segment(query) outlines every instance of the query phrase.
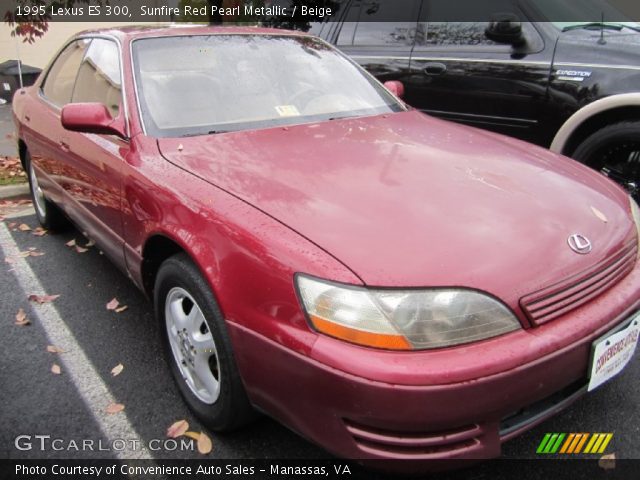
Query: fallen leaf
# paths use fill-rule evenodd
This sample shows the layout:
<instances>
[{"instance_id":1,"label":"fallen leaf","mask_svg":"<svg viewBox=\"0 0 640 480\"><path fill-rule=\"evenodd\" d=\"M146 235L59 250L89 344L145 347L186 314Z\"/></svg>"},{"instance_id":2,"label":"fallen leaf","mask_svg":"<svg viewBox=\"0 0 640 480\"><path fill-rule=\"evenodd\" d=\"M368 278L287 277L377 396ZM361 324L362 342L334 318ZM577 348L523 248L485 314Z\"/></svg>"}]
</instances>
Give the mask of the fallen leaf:
<instances>
[{"instance_id":1,"label":"fallen leaf","mask_svg":"<svg viewBox=\"0 0 640 480\"><path fill-rule=\"evenodd\" d=\"M60 295L38 295L32 294L28 296L28 300L40 304L48 303L53 301L60 297Z\"/></svg>"},{"instance_id":2,"label":"fallen leaf","mask_svg":"<svg viewBox=\"0 0 640 480\"><path fill-rule=\"evenodd\" d=\"M57 347L52 345L48 345L46 349L48 353L60 354L65 353L65 351Z\"/></svg>"},{"instance_id":3,"label":"fallen leaf","mask_svg":"<svg viewBox=\"0 0 640 480\"><path fill-rule=\"evenodd\" d=\"M190 431L186 431L183 435L187 437L191 438L197 441L198 439L199 441L200 434L196 432Z\"/></svg>"},{"instance_id":4,"label":"fallen leaf","mask_svg":"<svg viewBox=\"0 0 640 480\"><path fill-rule=\"evenodd\" d=\"M15 325L22 326L30 325L30 321L29 320L26 316L26 314L22 308L20 308L15 317L16 321L15 320Z\"/></svg>"},{"instance_id":5,"label":"fallen leaf","mask_svg":"<svg viewBox=\"0 0 640 480\"><path fill-rule=\"evenodd\" d=\"M117 309L119 305L117 298L114 298L106 304L106 309L112 311Z\"/></svg>"},{"instance_id":6,"label":"fallen leaf","mask_svg":"<svg viewBox=\"0 0 640 480\"><path fill-rule=\"evenodd\" d=\"M197 441L197 446L199 453L204 455L209 454L212 450L212 444L211 440L205 433L201 432Z\"/></svg>"},{"instance_id":7,"label":"fallen leaf","mask_svg":"<svg viewBox=\"0 0 640 480\"><path fill-rule=\"evenodd\" d=\"M38 227L32 231L32 235L40 237L45 236L48 232L49 231L41 227Z\"/></svg>"},{"instance_id":8,"label":"fallen leaf","mask_svg":"<svg viewBox=\"0 0 640 480\"><path fill-rule=\"evenodd\" d=\"M187 421L183 419L176 422L171 425L167 430L167 437L172 438L177 438L183 435L188 432L189 425Z\"/></svg>"},{"instance_id":9,"label":"fallen leaf","mask_svg":"<svg viewBox=\"0 0 640 480\"><path fill-rule=\"evenodd\" d=\"M88 249L86 248L81 247L76 245L75 249L77 253L84 253L88 252Z\"/></svg>"},{"instance_id":10,"label":"fallen leaf","mask_svg":"<svg viewBox=\"0 0 640 480\"><path fill-rule=\"evenodd\" d=\"M56 375L60 375L61 373L61 367L57 364L54 363L51 368L51 372Z\"/></svg>"},{"instance_id":11,"label":"fallen leaf","mask_svg":"<svg viewBox=\"0 0 640 480\"><path fill-rule=\"evenodd\" d=\"M108 405L105 411L109 414L116 414L124 410L125 408L126 407L122 404L116 403L110 403L112 404Z\"/></svg>"},{"instance_id":12,"label":"fallen leaf","mask_svg":"<svg viewBox=\"0 0 640 480\"><path fill-rule=\"evenodd\" d=\"M119 307L115 309L116 314L117 313L121 313L127 310L128 308L129 307L125 305L120 307Z\"/></svg>"},{"instance_id":13,"label":"fallen leaf","mask_svg":"<svg viewBox=\"0 0 640 480\"><path fill-rule=\"evenodd\" d=\"M615 453L611 453L611 454L604 455L599 459L598 463L599 467L605 470L610 470L615 469L616 463L616 457Z\"/></svg>"},{"instance_id":14,"label":"fallen leaf","mask_svg":"<svg viewBox=\"0 0 640 480\"><path fill-rule=\"evenodd\" d=\"M96 243L92 240L89 240L87 244L84 246L87 248L93 247L95 244Z\"/></svg>"},{"instance_id":15,"label":"fallen leaf","mask_svg":"<svg viewBox=\"0 0 640 480\"><path fill-rule=\"evenodd\" d=\"M111 371L112 376L114 376L114 377L118 375L123 371L124 367L122 364L119 364L115 366Z\"/></svg>"},{"instance_id":16,"label":"fallen leaf","mask_svg":"<svg viewBox=\"0 0 640 480\"><path fill-rule=\"evenodd\" d=\"M31 248L26 251L22 251L18 253L17 257L21 258L32 257L37 257L42 256L45 254L42 252L38 251L34 248Z\"/></svg>"},{"instance_id":17,"label":"fallen leaf","mask_svg":"<svg viewBox=\"0 0 640 480\"><path fill-rule=\"evenodd\" d=\"M73 247L76 246L76 242L75 238L65 243L65 245L69 247Z\"/></svg>"},{"instance_id":18,"label":"fallen leaf","mask_svg":"<svg viewBox=\"0 0 640 480\"><path fill-rule=\"evenodd\" d=\"M18 230L25 232L27 231L31 231L31 227L28 225L23 223L18 226Z\"/></svg>"}]
</instances>

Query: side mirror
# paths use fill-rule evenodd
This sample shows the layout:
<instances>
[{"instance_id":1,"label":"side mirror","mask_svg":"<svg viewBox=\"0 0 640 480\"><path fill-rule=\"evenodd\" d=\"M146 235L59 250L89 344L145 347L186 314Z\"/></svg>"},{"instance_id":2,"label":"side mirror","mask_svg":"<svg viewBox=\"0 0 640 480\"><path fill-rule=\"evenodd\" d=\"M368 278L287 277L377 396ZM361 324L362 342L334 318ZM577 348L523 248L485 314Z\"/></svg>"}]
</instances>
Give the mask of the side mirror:
<instances>
[{"instance_id":1,"label":"side mirror","mask_svg":"<svg viewBox=\"0 0 640 480\"><path fill-rule=\"evenodd\" d=\"M405 91L404 85L401 81L391 80L393 81L388 81L384 83L385 88L391 92L394 95L399 98L403 98Z\"/></svg>"},{"instance_id":2,"label":"side mirror","mask_svg":"<svg viewBox=\"0 0 640 480\"><path fill-rule=\"evenodd\" d=\"M489 39L499 43L514 45L518 45L524 43L525 39L522 30L522 25L518 16L512 13L497 13L492 16L488 26L485 31L485 35Z\"/></svg>"},{"instance_id":3,"label":"side mirror","mask_svg":"<svg viewBox=\"0 0 640 480\"><path fill-rule=\"evenodd\" d=\"M106 106L100 103L72 103L63 107L61 114L61 122L63 127L68 130L84 133L115 135L125 140L126 138L124 123L121 115L114 120Z\"/></svg>"}]
</instances>

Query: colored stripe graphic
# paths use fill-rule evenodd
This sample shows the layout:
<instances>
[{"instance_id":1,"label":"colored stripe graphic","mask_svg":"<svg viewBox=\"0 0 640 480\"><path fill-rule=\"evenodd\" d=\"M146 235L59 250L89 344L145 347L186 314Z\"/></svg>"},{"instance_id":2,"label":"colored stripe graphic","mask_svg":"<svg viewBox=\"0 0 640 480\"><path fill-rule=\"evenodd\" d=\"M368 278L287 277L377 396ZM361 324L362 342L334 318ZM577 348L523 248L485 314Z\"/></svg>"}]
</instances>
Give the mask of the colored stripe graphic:
<instances>
[{"instance_id":1,"label":"colored stripe graphic","mask_svg":"<svg viewBox=\"0 0 640 480\"><path fill-rule=\"evenodd\" d=\"M549 433L547 433L539 445L536 451L536 453L540 454L544 452L545 447L551 436L551 434Z\"/></svg>"},{"instance_id":2,"label":"colored stripe graphic","mask_svg":"<svg viewBox=\"0 0 640 480\"><path fill-rule=\"evenodd\" d=\"M565 454L567 451L567 450L573 441L576 435L575 433L571 433L563 445L559 453L561 454Z\"/></svg>"},{"instance_id":3,"label":"colored stripe graphic","mask_svg":"<svg viewBox=\"0 0 640 480\"><path fill-rule=\"evenodd\" d=\"M557 439L555 443L551 449L550 453L554 454L557 453L557 452L560 447L562 443L562 440L565 438L566 434L564 433L560 433L562 434L559 434Z\"/></svg>"},{"instance_id":4,"label":"colored stripe graphic","mask_svg":"<svg viewBox=\"0 0 640 480\"><path fill-rule=\"evenodd\" d=\"M606 449L613 436L613 434L612 433L608 433L600 448L600 450L596 453L600 454L604 453L604 452Z\"/></svg>"},{"instance_id":5,"label":"colored stripe graphic","mask_svg":"<svg viewBox=\"0 0 640 480\"><path fill-rule=\"evenodd\" d=\"M535 452L541 454L578 454L582 453L589 454L600 454L604 453L613 436L613 433L596 433L592 434L586 433L546 433Z\"/></svg>"},{"instance_id":6,"label":"colored stripe graphic","mask_svg":"<svg viewBox=\"0 0 640 480\"><path fill-rule=\"evenodd\" d=\"M599 434L593 434L587 445L585 449L585 453L591 453L591 450L598 438Z\"/></svg>"},{"instance_id":7,"label":"colored stripe graphic","mask_svg":"<svg viewBox=\"0 0 640 480\"><path fill-rule=\"evenodd\" d=\"M587 440L589 436L589 434L585 433L583 433L581 438L573 453L575 453L577 454L581 452L583 447Z\"/></svg>"}]
</instances>

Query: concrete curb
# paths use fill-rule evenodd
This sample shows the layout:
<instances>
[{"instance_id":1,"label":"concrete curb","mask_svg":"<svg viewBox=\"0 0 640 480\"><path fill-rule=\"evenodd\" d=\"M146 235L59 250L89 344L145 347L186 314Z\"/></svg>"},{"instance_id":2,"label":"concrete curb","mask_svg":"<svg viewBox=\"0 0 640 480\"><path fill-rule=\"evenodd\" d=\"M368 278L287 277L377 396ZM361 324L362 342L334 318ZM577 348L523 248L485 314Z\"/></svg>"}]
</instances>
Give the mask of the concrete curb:
<instances>
[{"instance_id":1,"label":"concrete curb","mask_svg":"<svg viewBox=\"0 0 640 480\"><path fill-rule=\"evenodd\" d=\"M4 186L0 186L0 199L7 199L27 195L29 195L29 187L27 182L23 184L11 185Z\"/></svg>"}]
</instances>

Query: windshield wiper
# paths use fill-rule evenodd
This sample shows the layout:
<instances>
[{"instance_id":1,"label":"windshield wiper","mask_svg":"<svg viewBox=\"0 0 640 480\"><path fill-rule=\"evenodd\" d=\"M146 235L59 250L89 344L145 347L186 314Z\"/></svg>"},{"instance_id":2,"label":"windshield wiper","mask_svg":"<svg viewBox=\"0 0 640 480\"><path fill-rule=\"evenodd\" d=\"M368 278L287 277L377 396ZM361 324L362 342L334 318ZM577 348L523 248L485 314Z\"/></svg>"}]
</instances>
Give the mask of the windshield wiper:
<instances>
[{"instance_id":1,"label":"windshield wiper","mask_svg":"<svg viewBox=\"0 0 640 480\"><path fill-rule=\"evenodd\" d=\"M212 131L204 132L189 133L179 136L182 138L193 137L198 136L211 135L224 133L228 133L230 131L228 130L210 130Z\"/></svg>"},{"instance_id":2,"label":"windshield wiper","mask_svg":"<svg viewBox=\"0 0 640 480\"><path fill-rule=\"evenodd\" d=\"M635 31L640 31L640 28L622 24L617 24L598 22L591 22L589 23L579 24L567 26L562 29L562 32L565 32L578 29L585 29L589 30L606 29L610 30L621 31L624 27Z\"/></svg>"},{"instance_id":3,"label":"windshield wiper","mask_svg":"<svg viewBox=\"0 0 640 480\"><path fill-rule=\"evenodd\" d=\"M341 120L342 119L352 118L355 116L353 115L343 115L341 116L334 116L327 119L329 121Z\"/></svg>"}]
</instances>

